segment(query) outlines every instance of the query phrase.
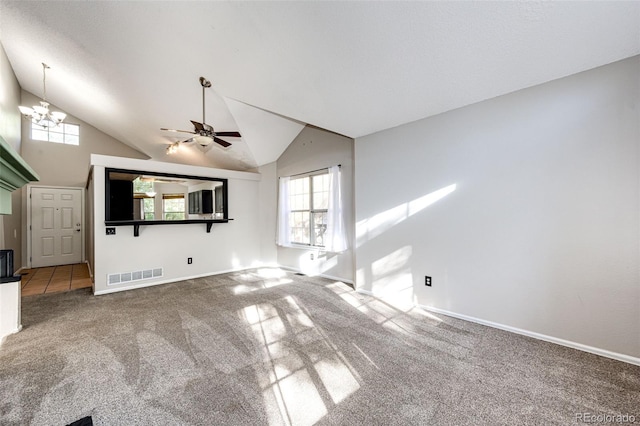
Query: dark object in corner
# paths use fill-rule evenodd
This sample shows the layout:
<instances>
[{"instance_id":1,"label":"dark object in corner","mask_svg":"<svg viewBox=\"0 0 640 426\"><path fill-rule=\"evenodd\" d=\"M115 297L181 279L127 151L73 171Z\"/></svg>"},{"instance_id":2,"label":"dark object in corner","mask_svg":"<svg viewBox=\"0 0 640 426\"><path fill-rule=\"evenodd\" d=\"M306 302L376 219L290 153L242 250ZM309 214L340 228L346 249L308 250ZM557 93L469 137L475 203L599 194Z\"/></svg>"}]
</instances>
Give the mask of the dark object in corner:
<instances>
[{"instance_id":1,"label":"dark object in corner","mask_svg":"<svg viewBox=\"0 0 640 426\"><path fill-rule=\"evenodd\" d=\"M4 250L0 250L0 284L7 283L12 283L17 282L21 280L21 275L14 275L13 256L13 250L9 249Z\"/></svg>"},{"instance_id":2,"label":"dark object in corner","mask_svg":"<svg viewBox=\"0 0 640 426\"><path fill-rule=\"evenodd\" d=\"M74 422L67 425L68 426L93 426L92 418L91 416L87 416Z\"/></svg>"},{"instance_id":3,"label":"dark object in corner","mask_svg":"<svg viewBox=\"0 0 640 426\"><path fill-rule=\"evenodd\" d=\"M5 278L14 276L13 257L13 250L9 249L5 250L0 250L0 278Z\"/></svg>"}]
</instances>

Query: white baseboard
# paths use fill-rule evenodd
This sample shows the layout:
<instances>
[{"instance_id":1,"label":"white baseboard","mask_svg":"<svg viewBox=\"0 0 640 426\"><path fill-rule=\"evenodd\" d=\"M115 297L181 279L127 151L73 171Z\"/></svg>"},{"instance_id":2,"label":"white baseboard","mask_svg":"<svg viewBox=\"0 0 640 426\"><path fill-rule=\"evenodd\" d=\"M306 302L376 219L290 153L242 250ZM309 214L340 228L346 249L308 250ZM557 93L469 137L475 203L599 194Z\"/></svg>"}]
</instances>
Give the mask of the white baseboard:
<instances>
[{"instance_id":1,"label":"white baseboard","mask_svg":"<svg viewBox=\"0 0 640 426\"><path fill-rule=\"evenodd\" d=\"M20 324L17 328L9 332L5 335L0 338L0 346L4 343L7 338L8 337L13 334L20 332L22 329L22 325Z\"/></svg>"},{"instance_id":2,"label":"white baseboard","mask_svg":"<svg viewBox=\"0 0 640 426\"><path fill-rule=\"evenodd\" d=\"M507 331L545 341L612 359L640 366L640 358L586 345L571 341L530 331L465 315L438 308L415 304L415 306L434 313L441 314L460 319L490 327ZM375 297L377 296L370 291L357 288L357 292Z\"/></svg>"},{"instance_id":3,"label":"white baseboard","mask_svg":"<svg viewBox=\"0 0 640 426\"><path fill-rule=\"evenodd\" d=\"M328 279L333 280L339 281L344 283L352 285L354 284L353 280L350 280L335 276L324 274L317 274L319 275L314 275L312 276L317 276ZM288 266L280 265L276 267L278 267L282 269L285 269L296 273L300 273L306 275L302 270Z\"/></svg>"}]
</instances>

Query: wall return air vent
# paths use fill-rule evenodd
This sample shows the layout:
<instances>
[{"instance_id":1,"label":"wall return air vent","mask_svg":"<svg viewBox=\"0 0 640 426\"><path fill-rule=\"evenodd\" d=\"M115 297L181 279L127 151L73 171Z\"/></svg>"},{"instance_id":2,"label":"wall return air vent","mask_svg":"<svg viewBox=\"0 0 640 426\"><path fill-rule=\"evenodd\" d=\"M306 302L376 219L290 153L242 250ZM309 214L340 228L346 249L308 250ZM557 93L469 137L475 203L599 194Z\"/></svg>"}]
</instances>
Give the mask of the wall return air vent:
<instances>
[{"instance_id":1,"label":"wall return air vent","mask_svg":"<svg viewBox=\"0 0 640 426\"><path fill-rule=\"evenodd\" d=\"M125 284L133 282L162 277L163 275L163 268L156 268L154 269L150 269L142 270L131 272L108 274L107 277L107 284L108 286Z\"/></svg>"}]
</instances>

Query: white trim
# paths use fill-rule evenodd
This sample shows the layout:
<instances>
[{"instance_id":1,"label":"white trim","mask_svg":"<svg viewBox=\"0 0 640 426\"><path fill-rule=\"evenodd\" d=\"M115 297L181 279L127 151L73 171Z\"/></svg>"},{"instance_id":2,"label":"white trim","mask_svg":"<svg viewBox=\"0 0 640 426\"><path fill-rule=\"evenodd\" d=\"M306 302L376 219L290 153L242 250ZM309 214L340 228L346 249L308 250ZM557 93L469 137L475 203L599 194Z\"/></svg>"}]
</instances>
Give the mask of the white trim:
<instances>
[{"instance_id":1,"label":"white trim","mask_svg":"<svg viewBox=\"0 0 640 426\"><path fill-rule=\"evenodd\" d=\"M26 227L27 237L27 246L26 259L23 259L23 265L26 260L27 269L32 269L32 231L31 227L32 223L31 218L32 217L31 212L31 190L34 188L44 188L63 189L80 190L81 200L80 199L81 209L81 256L80 263L86 262L86 249L85 238L86 218L85 205L86 201L85 197L86 187L58 186L32 184L28 184L25 186L26 190L26 215L27 223Z\"/></svg>"},{"instance_id":2,"label":"white trim","mask_svg":"<svg viewBox=\"0 0 640 426\"><path fill-rule=\"evenodd\" d=\"M10 332L6 335L1 338L0 339L0 347L10 335L15 334L21 331L23 327L22 327L21 323L16 329Z\"/></svg>"},{"instance_id":3,"label":"white trim","mask_svg":"<svg viewBox=\"0 0 640 426\"><path fill-rule=\"evenodd\" d=\"M582 351L631 364L640 366L640 358L628 355L610 351L559 338L538 333L518 328L457 313L442 309L419 304L415 304L416 307L435 313L445 315L467 321L510 332L526 336ZM375 294L367 290L360 289L356 289L357 292L375 297Z\"/></svg>"},{"instance_id":4,"label":"white trim","mask_svg":"<svg viewBox=\"0 0 640 426\"><path fill-rule=\"evenodd\" d=\"M93 279L93 272L90 264L88 260L85 260L84 262L86 265L87 266L90 277L91 278Z\"/></svg>"},{"instance_id":5,"label":"white trim","mask_svg":"<svg viewBox=\"0 0 640 426\"><path fill-rule=\"evenodd\" d=\"M169 174L177 174L219 178L253 180L257 181L261 180L261 173L238 171L199 166L195 166L176 163L170 163L151 160L145 160L96 154L91 154L90 159L90 167L97 166L109 168L113 168L128 169Z\"/></svg>"},{"instance_id":6,"label":"white trim","mask_svg":"<svg viewBox=\"0 0 640 426\"><path fill-rule=\"evenodd\" d=\"M288 270L296 273L300 273L306 275L310 277L316 277L316 276L328 279L339 281L347 284L354 285L354 281L335 276L325 274L309 275L305 274L302 270L292 267L283 265L278 265L279 268Z\"/></svg>"}]
</instances>

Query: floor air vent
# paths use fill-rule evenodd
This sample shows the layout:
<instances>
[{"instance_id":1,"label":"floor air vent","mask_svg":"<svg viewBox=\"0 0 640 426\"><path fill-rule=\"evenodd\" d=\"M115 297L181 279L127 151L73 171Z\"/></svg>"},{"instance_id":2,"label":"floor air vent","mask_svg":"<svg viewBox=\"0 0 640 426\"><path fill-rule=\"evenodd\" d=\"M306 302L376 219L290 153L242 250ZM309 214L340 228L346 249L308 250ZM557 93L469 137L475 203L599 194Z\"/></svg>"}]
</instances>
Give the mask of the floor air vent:
<instances>
[{"instance_id":1,"label":"floor air vent","mask_svg":"<svg viewBox=\"0 0 640 426\"><path fill-rule=\"evenodd\" d=\"M156 268L154 269L142 270L138 271L121 273L111 274L107 274L107 285L115 285L128 283L143 280L154 278L163 277L163 268Z\"/></svg>"}]
</instances>

